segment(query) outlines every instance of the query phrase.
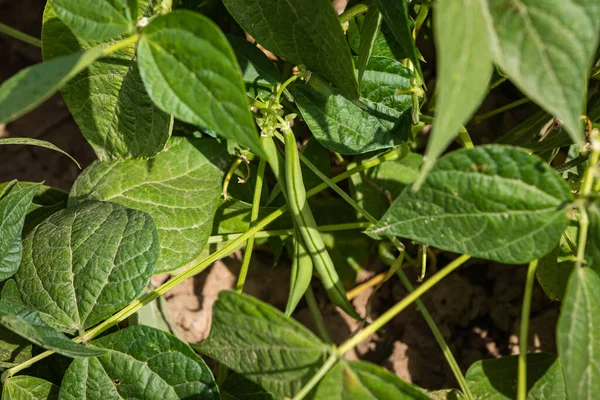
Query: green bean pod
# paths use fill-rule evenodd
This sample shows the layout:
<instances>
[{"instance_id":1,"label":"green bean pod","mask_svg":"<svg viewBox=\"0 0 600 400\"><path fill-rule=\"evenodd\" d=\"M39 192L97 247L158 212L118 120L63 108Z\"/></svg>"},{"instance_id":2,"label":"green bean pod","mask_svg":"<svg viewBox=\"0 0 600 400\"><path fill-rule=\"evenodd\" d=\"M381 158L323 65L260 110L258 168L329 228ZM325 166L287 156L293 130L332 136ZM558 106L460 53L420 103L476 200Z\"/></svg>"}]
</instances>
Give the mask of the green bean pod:
<instances>
[{"instance_id":1,"label":"green bean pod","mask_svg":"<svg viewBox=\"0 0 600 400\"><path fill-rule=\"evenodd\" d=\"M286 155L285 160L285 183L288 203L298 229L315 268L319 274L330 299L343 310L354 318L361 319L347 298L345 290L342 285L332 260L318 231L316 222L307 202L306 193L303 181L298 151L294 134L289 127L282 129L284 139Z\"/></svg>"},{"instance_id":2,"label":"green bean pod","mask_svg":"<svg viewBox=\"0 0 600 400\"><path fill-rule=\"evenodd\" d=\"M302 238L297 229L294 235L291 275L290 284L290 291L285 311L286 316L291 316L297 305L304 295L312 280L313 268L313 262L303 243Z\"/></svg>"}]
</instances>

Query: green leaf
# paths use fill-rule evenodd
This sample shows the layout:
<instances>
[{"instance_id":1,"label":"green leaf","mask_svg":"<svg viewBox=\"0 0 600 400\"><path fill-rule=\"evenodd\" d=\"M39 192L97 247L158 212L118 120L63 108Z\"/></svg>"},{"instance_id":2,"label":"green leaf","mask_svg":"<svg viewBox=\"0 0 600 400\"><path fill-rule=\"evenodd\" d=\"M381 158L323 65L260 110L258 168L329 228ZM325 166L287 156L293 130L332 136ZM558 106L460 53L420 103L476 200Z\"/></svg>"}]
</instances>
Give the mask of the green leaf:
<instances>
[{"instance_id":1,"label":"green leaf","mask_svg":"<svg viewBox=\"0 0 600 400\"><path fill-rule=\"evenodd\" d=\"M319 340L315 335L302 325L286 316L272 306L247 295L222 290L214 304L211 330L208 338L194 348L224 364L273 394L291 397L301 389L316 372L324 361L330 348Z\"/></svg>"},{"instance_id":2,"label":"green leaf","mask_svg":"<svg viewBox=\"0 0 600 400\"><path fill-rule=\"evenodd\" d=\"M49 0L57 14L72 31L80 38L86 40L98 40L111 39L126 33L132 33L135 31L137 19L137 0Z\"/></svg>"},{"instance_id":3,"label":"green leaf","mask_svg":"<svg viewBox=\"0 0 600 400\"><path fill-rule=\"evenodd\" d=\"M223 3L241 26L264 47L293 64L303 64L311 71L329 80L346 96L351 99L358 99L359 93L352 58L336 13L330 1L320 0L287 1L271 0L224 0Z\"/></svg>"},{"instance_id":4,"label":"green leaf","mask_svg":"<svg viewBox=\"0 0 600 400\"><path fill-rule=\"evenodd\" d=\"M40 185L33 185L29 187L20 188L17 183L16 182L8 187L8 193L3 196L0 200L0 281L7 279L16 273L19 267L22 257L22 252L23 248L21 238L23 228L27 212L34 197Z\"/></svg>"},{"instance_id":5,"label":"green leaf","mask_svg":"<svg viewBox=\"0 0 600 400\"><path fill-rule=\"evenodd\" d=\"M0 370L1 370L13 367L26 361L32 357L32 344L26 339L1 325L0 328ZM16 283L12 279L5 282L2 291L2 300L5 300L6 295L5 294L6 289L9 284L16 290Z\"/></svg>"},{"instance_id":6,"label":"green leaf","mask_svg":"<svg viewBox=\"0 0 600 400\"><path fill-rule=\"evenodd\" d=\"M222 400L281 400L282 397L274 395L264 390L259 386L238 374L231 374L221 386L221 396Z\"/></svg>"},{"instance_id":7,"label":"green leaf","mask_svg":"<svg viewBox=\"0 0 600 400\"><path fill-rule=\"evenodd\" d=\"M104 353L103 350L85 346L74 342L58 330L48 325L43 319L44 315L33 309L24 305L5 300L0 300L0 324L33 343L39 346L63 355L70 357L93 357Z\"/></svg>"},{"instance_id":8,"label":"green leaf","mask_svg":"<svg viewBox=\"0 0 600 400\"><path fill-rule=\"evenodd\" d=\"M539 259L538 268L536 273L537 279L544 291L550 299L560 301L563 299L569 277L575 266L575 255L569 243L573 244L577 242L577 237L578 231L577 227L569 226L562 236L558 245L549 253Z\"/></svg>"},{"instance_id":9,"label":"green leaf","mask_svg":"<svg viewBox=\"0 0 600 400\"><path fill-rule=\"evenodd\" d=\"M93 48L86 51L73 54L42 63L23 69L0 86L0 124L5 124L14 120L30 111L42 103L59 90L69 81L103 55L103 50L99 48Z\"/></svg>"},{"instance_id":10,"label":"green leaf","mask_svg":"<svg viewBox=\"0 0 600 400\"><path fill-rule=\"evenodd\" d=\"M378 33L379 34L382 21L382 16L378 9L374 7L370 7L363 20L358 56L359 54L358 63L358 80L360 85L365 70L372 53Z\"/></svg>"},{"instance_id":11,"label":"green leaf","mask_svg":"<svg viewBox=\"0 0 600 400\"><path fill-rule=\"evenodd\" d=\"M391 399L400 400L430 400L429 396L421 389L402 380L392 373L377 365L362 361L347 361L341 360L327 373L316 388L313 400L344 400L348 399L383 400Z\"/></svg>"},{"instance_id":12,"label":"green leaf","mask_svg":"<svg viewBox=\"0 0 600 400\"><path fill-rule=\"evenodd\" d=\"M587 77L593 61L600 34L600 3L596 0L523 0L513 1L495 0L489 2L489 11L493 26L491 30L494 35L493 46L496 62L521 91L550 113L562 120L566 129L576 144L583 144L584 140L580 117L584 112L584 104L587 85Z\"/></svg>"},{"instance_id":13,"label":"green leaf","mask_svg":"<svg viewBox=\"0 0 600 400\"><path fill-rule=\"evenodd\" d=\"M10 378L3 383L2 394L2 400L49 400L58 399L59 387L49 382L39 378L23 375Z\"/></svg>"},{"instance_id":14,"label":"green leaf","mask_svg":"<svg viewBox=\"0 0 600 400\"><path fill-rule=\"evenodd\" d=\"M411 25L409 21L409 14L406 0L374 0L383 17L395 38L400 45L403 51L411 61L415 67L420 77L424 76L423 75L420 64L418 51L413 40Z\"/></svg>"},{"instance_id":15,"label":"green leaf","mask_svg":"<svg viewBox=\"0 0 600 400\"><path fill-rule=\"evenodd\" d=\"M476 361L469 369L466 375L466 379L474 397L478 399L495 400L512 400L516 398L518 366L518 356L509 356L496 359ZM565 386L561 370L560 360L555 355L546 353L528 353L527 358L527 382L528 400L566 400Z\"/></svg>"},{"instance_id":16,"label":"green leaf","mask_svg":"<svg viewBox=\"0 0 600 400\"><path fill-rule=\"evenodd\" d=\"M211 372L202 359L191 350L189 346L172 335L153 328L142 326L135 326L111 334L94 341L93 345L106 351L104 355L94 358L74 360L66 373L61 386L60 400L77 400L81 399L94 400L131 399L159 400L184 399L219 400L219 392Z\"/></svg>"},{"instance_id":17,"label":"green leaf","mask_svg":"<svg viewBox=\"0 0 600 400\"><path fill-rule=\"evenodd\" d=\"M162 273L175 270L193 260L202 252L211 233L213 219L221 198L223 174L222 168L227 167L229 157L225 146L212 139L190 139L173 137L167 145L166 149L155 157L148 160L129 160L94 163L79 176L71 191L69 205L73 205L90 198L117 203L146 212L153 218L159 234L160 254L155 273Z\"/></svg>"},{"instance_id":18,"label":"green leaf","mask_svg":"<svg viewBox=\"0 0 600 400\"><path fill-rule=\"evenodd\" d=\"M367 232L375 237L391 235L410 239L445 250L509 264L522 264L545 255L558 243L560 236L568 224L567 207L573 198L568 185L550 166L536 156L532 156L517 148L493 145L456 151L438 160L419 191L414 193L410 187L405 188L380 221Z\"/></svg>"},{"instance_id":19,"label":"green leaf","mask_svg":"<svg viewBox=\"0 0 600 400\"><path fill-rule=\"evenodd\" d=\"M587 207L587 211L589 219L589 227L585 251L585 258L588 266L592 267L596 272L600 273L600 202L596 201Z\"/></svg>"},{"instance_id":20,"label":"green leaf","mask_svg":"<svg viewBox=\"0 0 600 400\"><path fill-rule=\"evenodd\" d=\"M411 87L410 81L413 75L411 71L404 67L397 61L380 57L371 57L368 63L361 82L361 102L366 106L367 111L335 90L327 95L319 92L307 85L299 85L295 87L294 93L297 106L316 139L324 146L342 154L360 154L390 147L406 142L411 134L412 124L411 115L412 101L410 93L405 92Z\"/></svg>"},{"instance_id":21,"label":"green leaf","mask_svg":"<svg viewBox=\"0 0 600 400\"><path fill-rule=\"evenodd\" d=\"M600 315L598 311L600 307L600 278L597 273L590 268L575 268L569 279L557 327L557 346L562 366L568 397L572 399L593 399L600 389L600 366L599 362L600 352Z\"/></svg>"},{"instance_id":22,"label":"green leaf","mask_svg":"<svg viewBox=\"0 0 600 400\"><path fill-rule=\"evenodd\" d=\"M236 36L226 36L234 52L242 71L242 77L249 95L254 98L260 95L265 97L269 95L276 84L281 82L282 78L281 74L273 62L256 45L249 42L244 38Z\"/></svg>"},{"instance_id":23,"label":"green leaf","mask_svg":"<svg viewBox=\"0 0 600 400\"><path fill-rule=\"evenodd\" d=\"M59 152L67 156L81 169L81 167L77 160L69 154L48 141L30 138L0 138L0 145L28 145L40 147L45 148Z\"/></svg>"},{"instance_id":24,"label":"green leaf","mask_svg":"<svg viewBox=\"0 0 600 400\"><path fill-rule=\"evenodd\" d=\"M113 53L109 57L93 64L83 71L62 89L61 93L70 111L85 137L100 159L151 157L162 150L171 134L173 123L171 116L158 109L148 95L140 76L135 55L135 44ZM89 42L76 38L66 25L58 18L49 1L44 12L42 32L42 53L45 61L111 42ZM153 1L141 0L139 4L139 15L150 16L153 9Z\"/></svg>"},{"instance_id":25,"label":"green leaf","mask_svg":"<svg viewBox=\"0 0 600 400\"><path fill-rule=\"evenodd\" d=\"M428 143L421 175L416 184L420 185L436 160L454 139L462 125L466 123L478 108L487 93L487 84L493 69L489 37L482 2L478 0L441 0L436 3L436 10L434 18L434 27L438 64L438 82L437 86L438 102L433 131Z\"/></svg>"},{"instance_id":26,"label":"green leaf","mask_svg":"<svg viewBox=\"0 0 600 400\"><path fill-rule=\"evenodd\" d=\"M419 168L422 162L422 156L416 153L412 153L400 160L384 162L376 167L367 170L351 177L353 193L355 200L367 211L376 218L381 218L388 209L393 201L400 195L404 188L416 179L419 173Z\"/></svg>"},{"instance_id":27,"label":"green leaf","mask_svg":"<svg viewBox=\"0 0 600 400\"><path fill-rule=\"evenodd\" d=\"M137 297L142 292L153 273L158 255L158 236L151 217L143 212L126 208L114 203L90 201L61 211L51 216L31 231L24 240L23 261L16 277L20 292L28 294L22 298L27 305L52 316L59 324L73 330L82 331L105 319Z\"/></svg>"},{"instance_id":28,"label":"green leaf","mask_svg":"<svg viewBox=\"0 0 600 400\"><path fill-rule=\"evenodd\" d=\"M156 18L146 27L138 45L137 51L141 77L151 98L161 109L172 114L179 119L214 131L218 134L248 148L258 155L262 155L262 150L248 103L247 97L243 84L241 72L230 45L224 35L214 23L202 15L187 11L176 11Z\"/></svg>"},{"instance_id":29,"label":"green leaf","mask_svg":"<svg viewBox=\"0 0 600 400\"><path fill-rule=\"evenodd\" d=\"M379 33L376 35L372 50L371 56L376 57L383 57L397 60L401 60L407 58L400 46L389 31L386 22L382 21ZM348 32L347 30L348 42L351 48L356 54L360 54L360 39L363 31L364 15L361 15L349 21Z\"/></svg>"}]
</instances>

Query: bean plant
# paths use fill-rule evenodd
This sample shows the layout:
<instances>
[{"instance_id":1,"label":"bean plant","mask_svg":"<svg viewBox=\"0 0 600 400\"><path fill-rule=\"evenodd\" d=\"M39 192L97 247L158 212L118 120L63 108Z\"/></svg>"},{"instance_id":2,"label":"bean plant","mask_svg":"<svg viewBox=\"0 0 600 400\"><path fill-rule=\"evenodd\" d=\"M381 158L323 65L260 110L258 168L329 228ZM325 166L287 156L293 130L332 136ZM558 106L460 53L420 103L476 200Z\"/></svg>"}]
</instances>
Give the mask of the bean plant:
<instances>
[{"instance_id":1,"label":"bean plant","mask_svg":"<svg viewBox=\"0 0 600 400\"><path fill-rule=\"evenodd\" d=\"M3 399L430 399L595 399L600 391L600 183L599 175L600 67L597 50L600 33L600 3L596 0L352 0L339 16L329 0L49 0L44 11L41 41L1 24L1 32L41 47L43 62L22 70L0 85L0 124L9 124L59 92L98 159L82 171L69 193L39 183L11 181L0 185L0 362ZM475 362L465 375L420 297L472 257L504 264L522 264L527 273L521 310L519 355ZM407 382L380 366L364 361L350 361L343 357L413 303L419 309L456 379L456 389L433 393ZM132 318L177 285L240 249L244 255L235 290L221 292L213 307L210 334L204 342L191 345L160 328ZM398 278L409 294L381 315L357 312L347 293L361 262L376 248L388 269L372 287ZM281 310L243 292L255 242L272 250L274 258L288 251L291 261L288 304ZM532 292L536 279L550 298L562 304L556 332L558 354L526 353ZM331 302L362 327L336 346L332 343L312 289L319 283ZM530 102L530 117L508 131L490 132L484 137L493 144L473 146L469 127ZM498 86L513 84L523 98L491 111L477 111ZM427 270L427 246L455 254L447 266ZM308 306L314 319L315 333L293 318L300 303ZM62 151L49 142L15 137L0 139L1 145L26 144ZM425 60L416 44L434 40L436 59ZM172 277L159 287L148 286L153 275L168 273ZM219 364L216 378L203 360L210 358ZM404 272L405 265L418 271L418 282ZM343 237L355 240L344 247Z\"/></svg>"}]
</instances>

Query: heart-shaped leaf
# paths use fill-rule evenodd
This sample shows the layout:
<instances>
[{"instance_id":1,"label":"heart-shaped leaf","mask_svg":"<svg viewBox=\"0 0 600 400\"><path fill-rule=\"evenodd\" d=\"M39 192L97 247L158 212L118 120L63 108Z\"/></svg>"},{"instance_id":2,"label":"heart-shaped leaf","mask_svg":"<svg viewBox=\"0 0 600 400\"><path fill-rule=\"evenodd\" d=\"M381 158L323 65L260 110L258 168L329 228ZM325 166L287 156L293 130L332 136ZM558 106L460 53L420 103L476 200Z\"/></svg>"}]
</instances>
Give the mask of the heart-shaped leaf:
<instances>
[{"instance_id":1,"label":"heart-shaped leaf","mask_svg":"<svg viewBox=\"0 0 600 400\"><path fill-rule=\"evenodd\" d=\"M151 215L158 229L160 248L160 255L155 273L161 273L171 271L180 267L195 259L204 248L211 233L212 223L222 192L223 169L227 168L228 158L226 147L213 139L188 139L174 136L169 142L165 150L149 160L129 160L106 162L96 162L82 173L72 188L69 204L72 205L90 198L118 203L136 209L144 211Z\"/></svg>"},{"instance_id":2,"label":"heart-shaped leaf","mask_svg":"<svg viewBox=\"0 0 600 400\"><path fill-rule=\"evenodd\" d=\"M130 33L134 32L137 19L137 0L49 0L58 15L71 30L80 38L86 40L96 40L111 39L125 33Z\"/></svg>"},{"instance_id":3,"label":"heart-shaped leaf","mask_svg":"<svg viewBox=\"0 0 600 400\"><path fill-rule=\"evenodd\" d=\"M80 332L103 320L135 298L142 292L153 272L158 255L158 236L153 221L148 214L112 203L90 201L58 212L47 219L31 231L24 240L23 261L16 277L20 292L28 295L22 297L25 304L53 317L61 325Z\"/></svg>"},{"instance_id":4,"label":"heart-shaped leaf","mask_svg":"<svg viewBox=\"0 0 600 400\"><path fill-rule=\"evenodd\" d=\"M99 159L151 157L163 149L171 133L173 123L171 117L156 107L148 95L141 79L135 57L135 45L132 44L89 66L63 88L61 93L70 111L84 136L96 153ZM58 17L50 2L48 2L43 16L42 37L42 53L45 60L50 60L110 42L109 40L92 42L78 39ZM153 1L141 0L138 7L140 15L148 17L154 12Z\"/></svg>"},{"instance_id":5,"label":"heart-shaped leaf","mask_svg":"<svg viewBox=\"0 0 600 400\"><path fill-rule=\"evenodd\" d=\"M142 326L135 326L108 335L93 342L93 346L107 351L104 355L94 358L74 360L66 372L61 386L59 399L64 400L78 400L84 398L88 400L127 399L163 400L178 399L219 400L218 388L210 370L199 356L192 351L189 346L170 334L153 328Z\"/></svg>"},{"instance_id":6,"label":"heart-shaped leaf","mask_svg":"<svg viewBox=\"0 0 600 400\"><path fill-rule=\"evenodd\" d=\"M509 264L527 263L548 253L557 243L568 222L567 207L573 198L567 183L544 161L517 148L494 145L453 152L437 161L419 191L415 193L410 187L405 188L380 221L367 232L376 237L390 235L408 238L442 249Z\"/></svg>"},{"instance_id":7,"label":"heart-shaped leaf","mask_svg":"<svg viewBox=\"0 0 600 400\"><path fill-rule=\"evenodd\" d=\"M202 15L187 11L177 11L156 18L146 27L138 45L137 51L141 77L152 100L163 110L186 122L210 129L218 134L248 148L258 155L262 155L262 150L250 110L239 67L232 49L224 35L214 23Z\"/></svg>"},{"instance_id":8,"label":"heart-shaped leaf","mask_svg":"<svg viewBox=\"0 0 600 400\"><path fill-rule=\"evenodd\" d=\"M49 382L39 378L24 375L12 377L3 383L2 394L2 400L54 400L58 399L59 387Z\"/></svg>"}]
</instances>

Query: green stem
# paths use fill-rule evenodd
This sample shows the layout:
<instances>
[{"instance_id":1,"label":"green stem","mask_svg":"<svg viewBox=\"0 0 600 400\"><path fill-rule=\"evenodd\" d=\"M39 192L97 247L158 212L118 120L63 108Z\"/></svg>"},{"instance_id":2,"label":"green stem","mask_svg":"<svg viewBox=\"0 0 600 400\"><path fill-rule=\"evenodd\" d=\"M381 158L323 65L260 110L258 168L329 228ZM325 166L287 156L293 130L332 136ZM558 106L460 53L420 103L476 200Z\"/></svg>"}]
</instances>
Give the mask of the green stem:
<instances>
[{"instance_id":1,"label":"green stem","mask_svg":"<svg viewBox=\"0 0 600 400\"><path fill-rule=\"evenodd\" d=\"M212 254L187 270L173 278L154 290L147 293L129 304L120 311L84 334L73 339L77 343L87 343L111 327L126 319L142 308L170 290L185 280L201 272L213 263L234 251L250 237L259 232L286 212L289 208L285 205L270 214L236 239L218 251ZM332 182L336 183L363 171L377 166L386 161L392 161L404 156L404 153L395 149L370 159L361 162L353 168L332 178ZM2 375L5 379L32 365L36 362L55 353L47 350L36 357L5 371ZM323 183L306 192L308 199L329 187Z\"/></svg>"},{"instance_id":2,"label":"green stem","mask_svg":"<svg viewBox=\"0 0 600 400\"><path fill-rule=\"evenodd\" d=\"M365 14L368 10L368 5L361 3L359 3L350 8L346 10L338 17L340 24L343 24L360 15Z\"/></svg>"},{"instance_id":3,"label":"green stem","mask_svg":"<svg viewBox=\"0 0 600 400\"><path fill-rule=\"evenodd\" d=\"M518 100L498 108L486 113L473 117L473 122L477 124L487 119L510 110L519 106L527 103L531 101L529 98L524 98L519 100Z\"/></svg>"},{"instance_id":4,"label":"green stem","mask_svg":"<svg viewBox=\"0 0 600 400\"><path fill-rule=\"evenodd\" d=\"M415 25L413 33L413 41L414 39L415 41L418 36L420 30L426 19L427 18L430 7L429 1L424 1L421 5L419 11L419 12L415 21Z\"/></svg>"},{"instance_id":5,"label":"green stem","mask_svg":"<svg viewBox=\"0 0 600 400\"><path fill-rule=\"evenodd\" d=\"M317 227L319 232L331 232L351 230L365 229L370 227L373 224L369 222L357 222L353 223L349 223L328 225L322 225ZM254 237L257 239L260 238L267 238L277 236L291 236L294 232L294 228L289 229L269 230L257 232ZM231 241L240 237L244 233L229 233L231 234L214 235L209 237L208 244L213 244Z\"/></svg>"},{"instance_id":6,"label":"green stem","mask_svg":"<svg viewBox=\"0 0 600 400\"><path fill-rule=\"evenodd\" d=\"M470 136L468 132L464 126L460 126L462 127L459 130L458 134L459 142L460 140L462 146L467 149L473 149L474 145Z\"/></svg>"},{"instance_id":7,"label":"green stem","mask_svg":"<svg viewBox=\"0 0 600 400\"><path fill-rule=\"evenodd\" d=\"M276 104L279 104L281 96L287 87L288 86L295 81L302 78L306 77L308 74L305 70L295 75L293 75L289 78L281 85L277 91L275 101Z\"/></svg>"},{"instance_id":8,"label":"green stem","mask_svg":"<svg viewBox=\"0 0 600 400\"><path fill-rule=\"evenodd\" d=\"M493 90L497 87L501 85L503 83L508 80L508 77L500 77L500 78L491 84L490 85L488 91L492 91Z\"/></svg>"},{"instance_id":9,"label":"green stem","mask_svg":"<svg viewBox=\"0 0 600 400\"><path fill-rule=\"evenodd\" d=\"M580 194L583 198L580 202L581 207L579 207L581 216L579 222L579 227L578 250L576 263L576 267L581 267L585 260L585 249L587 240L589 225L589 219L586 208L585 199L591 194L598 164L600 160L600 143L598 140L598 130L593 130L590 138L592 151L587 168L586 168L580 190Z\"/></svg>"},{"instance_id":10,"label":"green stem","mask_svg":"<svg viewBox=\"0 0 600 400\"><path fill-rule=\"evenodd\" d=\"M554 169L559 173L561 173L567 171L572 168L576 167L581 164L587 161L589 157L589 155L585 154L587 155L581 155L561 165L555 167Z\"/></svg>"},{"instance_id":11,"label":"green stem","mask_svg":"<svg viewBox=\"0 0 600 400\"><path fill-rule=\"evenodd\" d=\"M0 377L0 384L3 385L6 380L15 374L24 369L28 368L37 362L53 354L53 351L48 350L16 366L6 370Z\"/></svg>"},{"instance_id":12,"label":"green stem","mask_svg":"<svg viewBox=\"0 0 600 400\"><path fill-rule=\"evenodd\" d=\"M266 160L262 157L259 162L254 194L250 222L251 227L258 218L260 202L262 192L264 172L265 172ZM236 286L236 292L242 293L248 272L254 245L255 236L251 236L248 240L246 246L238 280Z\"/></svg>"},{"instance_id":13,"label":"green stem","mask_svg":"<svg viewBox=\"0 0 600 400\"><path fill-rule=\"evenodd\" d=\"M417 299L415 303L433 334L445 357L449 365L454 376L467 400L473 400L474 398L470 390L466 380L454 356L437 325L421 300ZM405 288L410 292L414 292L414 288L401 267L396 272Z\"/></svg>"},{"instance_id":14,"label":"green stem","mask_svg":"<svg viewBox=\"0 0 600 400\"><path fill-rule=\"evenodd\" d=\"M338 360L338 354L334 350L329 357L317 372L302 388L295 396L292 400L302 400L305 396L309 394L310 392L336 363Z\"/></svg>"},{"instance_id":15,"label":"green stem","mask_svg":"<svg viewBox=\"0 0 600 400\"><path fill-rule=\"evenodd\" d=\"M140 36L134 33L133 35L125 39L116 42L108 46L103 49L103 56L107 56L117 51L135 44L140 40Z\"/></svg>"},{"instance_id":16,"label":"green stem","mask_svg":"<svg viewBox=\"0 0 600 400\"><path fill-rule=\"evenodd\" d=\"M459 267L471 257L468 255L462 255L456 259L426 281L394 306L387 311L371 324L365 328L356 335L345 342L337 349L338 356L341 356L358 345L381 328L399 313L414 302L421 296L453 271Z\"/></svg>"},{"instance_id":17,"label":"green stem","mask_svg":"<svg viewBox=\"0 0 600 400\"><path fill-rule=\"evenodd\" d=\"M17 30L7 25L0 23L0 33L3 33L16 39L32 45L41 48L42 46L42 41L39 39Z\"/></svg>"},{"instance_id":18,"label":"green stem","mask_svg":"<svg viewBox=\"0 0 600 400\"><path fill-rule=\"evenodd\" d=\"M535 276L538 264L538 260L537 259L530 262L527 273L522 307L520 328L519 345L518 368L517 400L526 400L527 396L527 354L528 334L530 314L531 303L533 287L535 282Z\"/></svg>"},{"instance_id":19,"label":"green stem","mask_svg":"<svg viewBox=\"0 0 600 400\"><path fill-rule=\"evenodd\" d=\"M313 318L317 332L323 341L327 343L332 343L332 340L327 329L325 322L321 313L313 291L311 286L309 285L305 293L305 297L309 309Z\"/></svg>"}]
</instances>

